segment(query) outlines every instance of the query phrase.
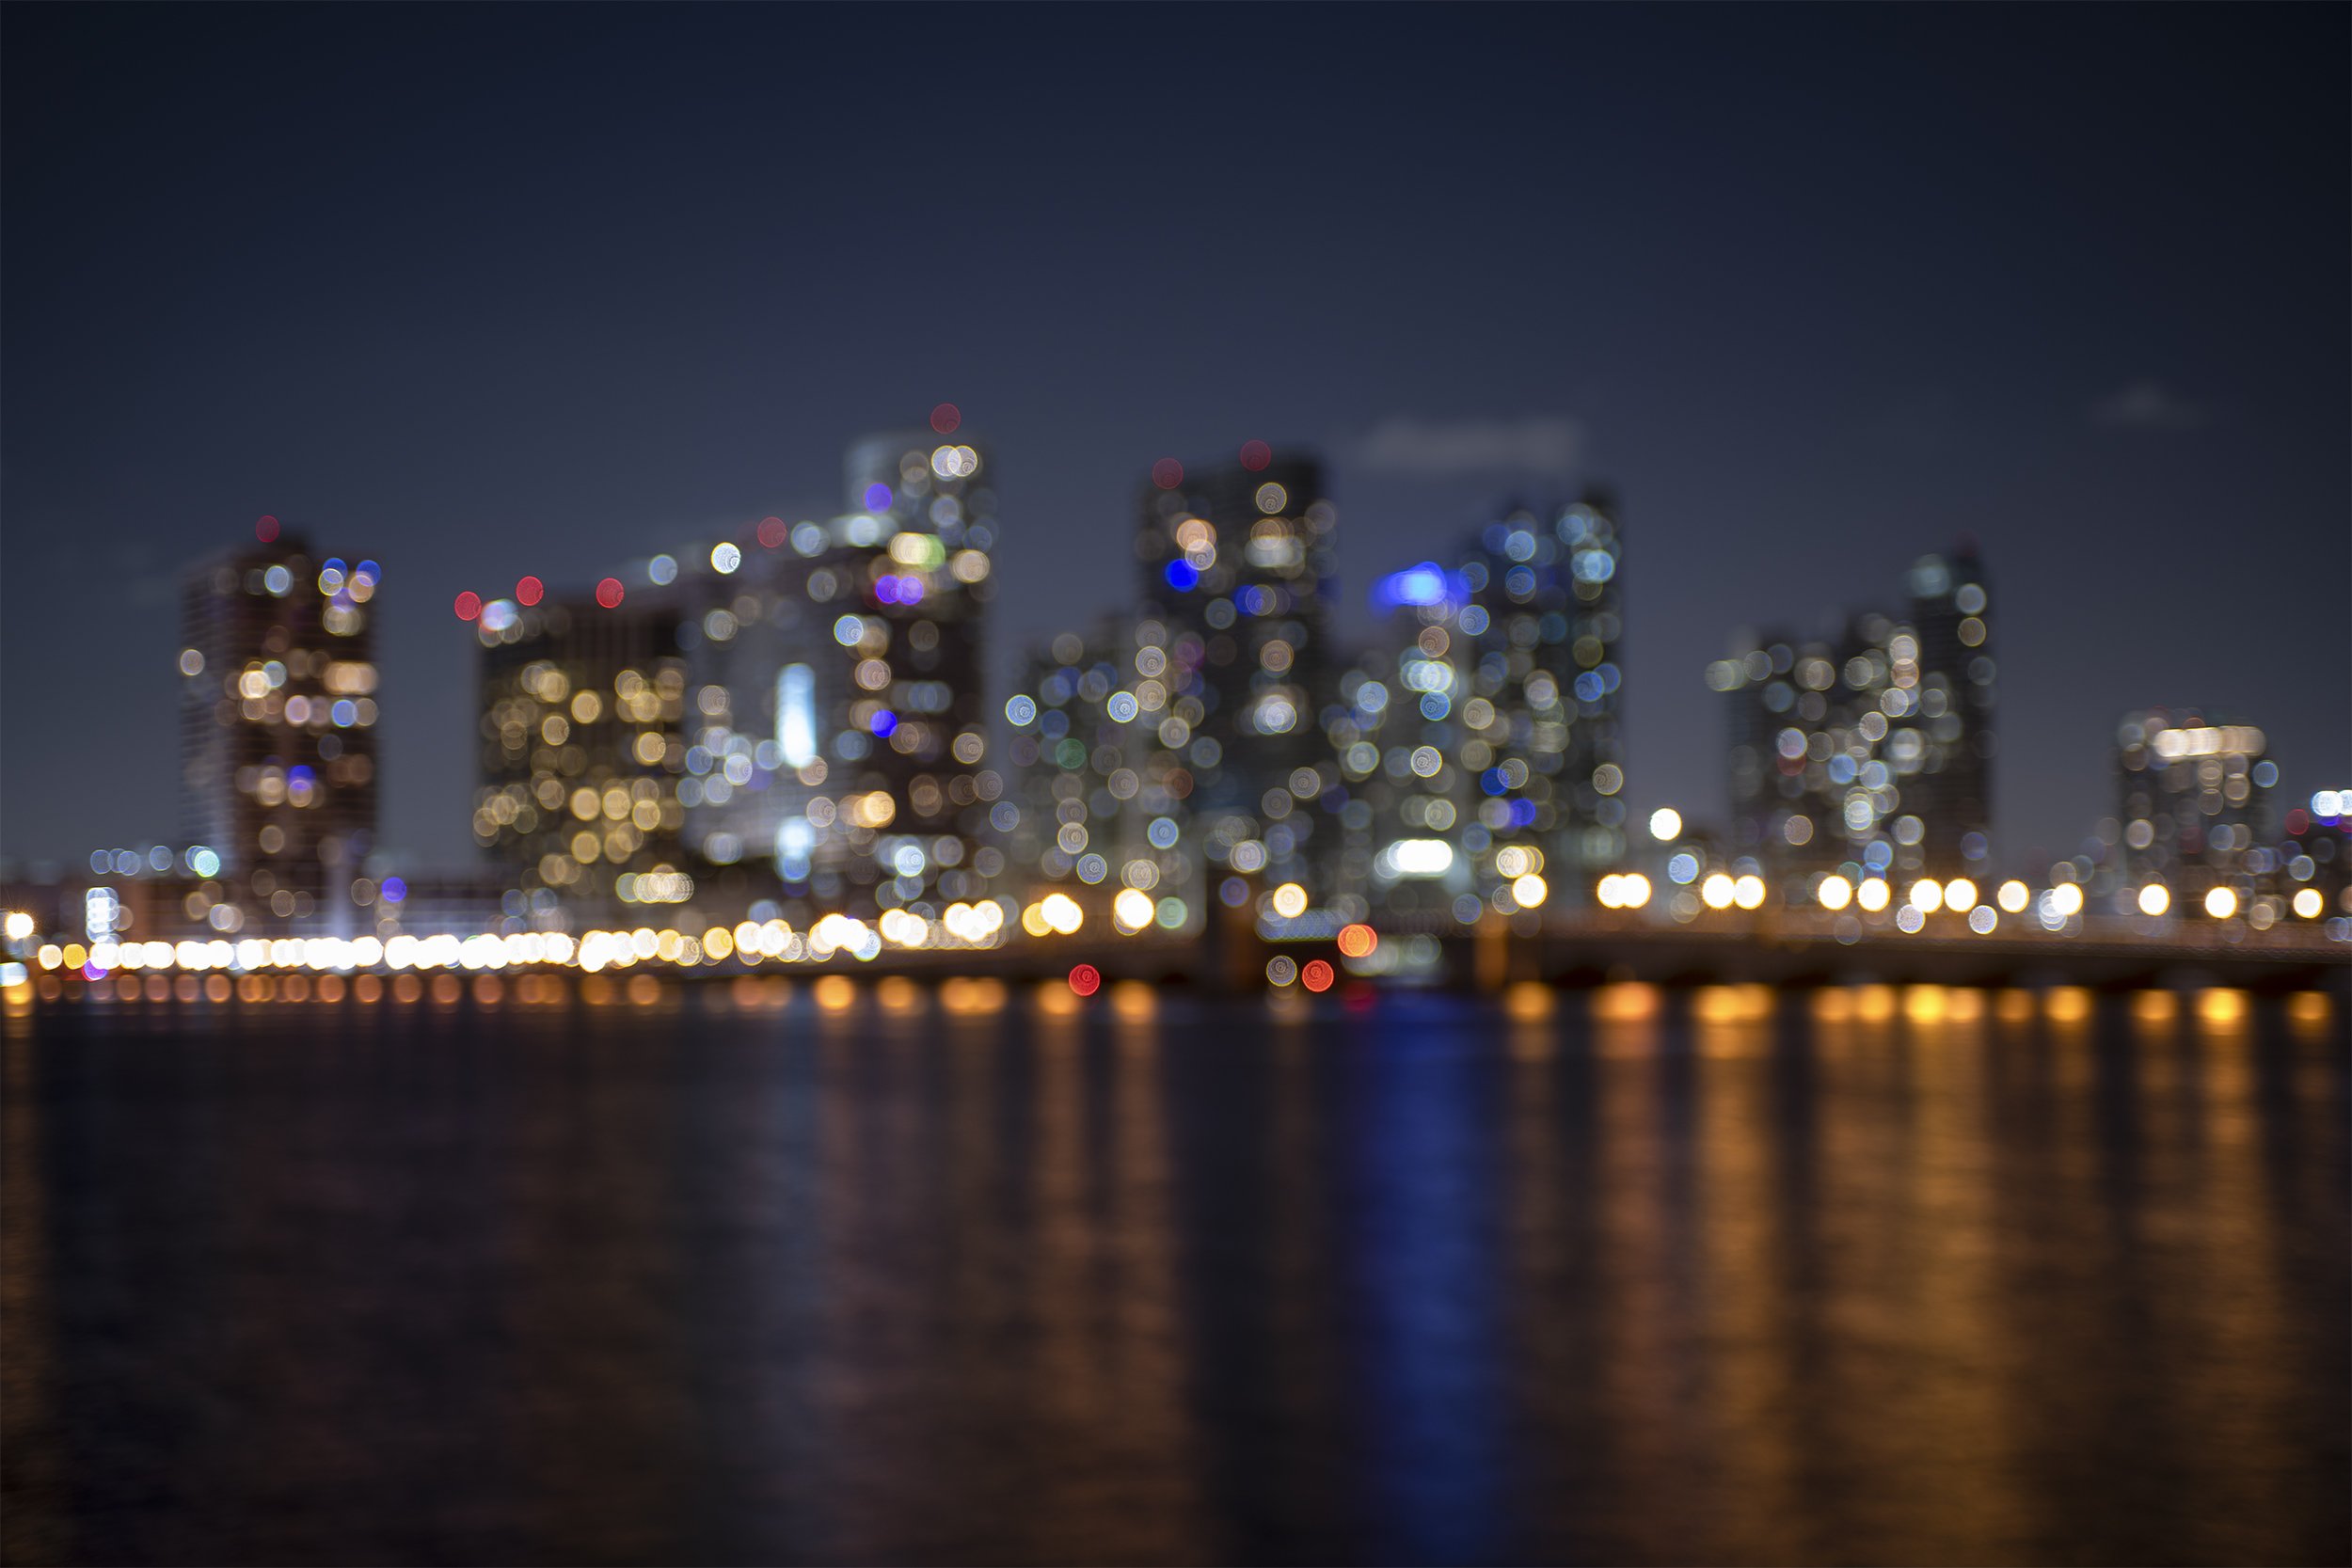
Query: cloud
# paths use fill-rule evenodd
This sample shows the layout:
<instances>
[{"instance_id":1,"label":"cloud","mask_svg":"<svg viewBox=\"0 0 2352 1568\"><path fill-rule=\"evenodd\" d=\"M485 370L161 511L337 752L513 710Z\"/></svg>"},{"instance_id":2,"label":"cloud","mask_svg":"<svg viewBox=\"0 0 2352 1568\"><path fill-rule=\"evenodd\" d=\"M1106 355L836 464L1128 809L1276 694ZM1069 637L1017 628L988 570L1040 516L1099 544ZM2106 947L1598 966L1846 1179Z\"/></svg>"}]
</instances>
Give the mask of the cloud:
<instances>
[{"instance_id":1,"label":"cloud","mask_svg":"<svg viewBox=\"0 0 2352 1568\"><path fill-rule=\"evenodd\" d=\"M1556 478L1567 476L1575 467L1583 444L1584 429L1575 419L1561 415L1533 415L1511 419L1427 420L1410 416L1394 416L1380 422L1359 442L1359 460L1373 471L1432 477L1516 473Z\"/></svg>"},{"instance_id":2,"label":"cloud","mask_svg":"<svg viewBox=\"0 0 2352 1568\"><path fill-rule=\"evenodd\" d=\"M2093 423L2111 429L2143 431L2184 431L2199 428L2207 422L2207 410L2201 405L2191 402L2153 379L2136 380L2092 404L2090 412Z\"/></svg>"}]
</instances>

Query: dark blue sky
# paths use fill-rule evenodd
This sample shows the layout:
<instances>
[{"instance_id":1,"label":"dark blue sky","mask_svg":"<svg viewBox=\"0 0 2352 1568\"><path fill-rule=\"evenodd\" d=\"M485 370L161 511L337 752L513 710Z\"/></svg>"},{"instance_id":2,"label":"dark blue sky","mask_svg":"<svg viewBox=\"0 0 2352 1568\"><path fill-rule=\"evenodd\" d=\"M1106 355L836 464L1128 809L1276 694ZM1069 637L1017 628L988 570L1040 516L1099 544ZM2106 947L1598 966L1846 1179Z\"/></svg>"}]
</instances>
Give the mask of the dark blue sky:
<instances>
[{"instance_id":1,"label":"dark blue sky","mask_svg":"<svg viewBox=\"0 0 2352 1568\"><path fill-rule=\"evenodd\" d=\"M996 651L1084 619L1126 591L1134 485L1155 456L1224 457L1247 437L1320 444L1330 456L1351 626L1374 575L1437 550L1505 496L1599 476L1619 486L1628 527L1629 796L1721 816L1723 718L1700 673L1734 627L1893 599L1912 557L1973 532L1994 575L2005 724L1997 808L2003 859L2064 850L2111 806L2106 747L2121 709L2199 702L2264 725L2294 794L2352 783L2352 312L2344 8L67 8L17 6L5 11L0 428L0 849L28 859L175 837L176 567L276 514L326 547L381 559L388 845L445 863L469 854L471 642L450 600L533 571L560 582L744 518L833 507L844 441L952 399L996 451L1005 521Z\"/></svg>"}]
</instances>

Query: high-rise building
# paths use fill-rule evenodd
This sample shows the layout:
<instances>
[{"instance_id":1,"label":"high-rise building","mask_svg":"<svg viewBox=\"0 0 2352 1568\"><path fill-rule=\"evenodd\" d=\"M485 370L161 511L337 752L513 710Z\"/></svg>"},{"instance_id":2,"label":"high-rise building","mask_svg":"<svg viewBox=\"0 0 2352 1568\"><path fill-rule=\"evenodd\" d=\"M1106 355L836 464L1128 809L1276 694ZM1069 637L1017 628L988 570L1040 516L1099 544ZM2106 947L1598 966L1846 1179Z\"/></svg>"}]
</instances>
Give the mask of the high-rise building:
<instances>
[{"instance_id":1,"label":"high-rise building","mask_svg":"<svg viewBox=\"0 0 2352 1568\"><path fill-rule=\"evenodd\" d=\"M1531 873L1543 876L1554 895L1580 901L1625 857L1624 760L1621 735L1622 542L1613 497L1594 490L1577 503L1542 515L1519 508L1484 531L1461 569L1470 600L1463 612L1476 650L1474 673L1461 702L1466 740L1461 757L1477 780L1476 823L1486 839L1475 850L1483 893L1500 908L1502 892Z\"/></svg>"},{"instance_id":2,"label":"high-rise building","mask_svg":"<svg viewBox=\"0 0 2352 1568\"><path fill-rule=\"evenodd\" d=\"M1337 784L1336 769L1317 720L1335 696L1337 665L1328 619L1334 581L1335 512L1324 496L1320 466L1309 456L1273 453L1253 442L1235 465L1187 472L1170 459L1158 464L1143 492L1136 543L1142 588L1138 625L1158 627L1162 671L1148 677L1164 690L1173 725L1162 721L1163 755L1143 759L1149 767L1182 770L1188 784L1189 850L1206 859L1211 877L1242 879L1219 895L1248 897L1249 877L1268 887L1295 881L1319 904L1335 896L1339 831L1323 799Z\"/></svg>"},{"instance_id":3,"label":"high-rise building","mask_svg":"<svg viewBox=\"0 0 2352 1568\"><path fill-rule=\"evenodd\" d=\"M1732 847L1783 880L1786 895L1804 895L1811 879L1840 868L1848 878L1924 873L1978 876L1988 854L1995 683L1985 582L1972 547L1921 559L1910 573L1911 603L1904 617L1870 612L1852 617L1835 641L1767 632L1708 668L1708 680L1729 703Z\"/></svg>"},{"instance_id":4,"label":"high-rise building","mask_svg":"<svg viewBox=\"0 0 2352 1568\"><path fill-rule=\"evenodd\" d=\"M2263 731L2251 725L2216 721L2197 710L2157 708L2128 714L2118 726L2114 755L2122 855L2117 895L2129 905L2150 882L2163 885L2172 911L2191 918L2202 911L2206 895L2217 887L2230 890L2233 909L2249 905L2275 831L2267 797L2278 777L2277 766L2265 757Z\"/></svg>"},{"instance_id":5,"label":"high-rise building","mask_svg":"<svg viewBox=\"0 0 2352 1568\"><path fill-rule=\"evenodd\" d=\"M1190 726L1172 710L1164 678L1168 663L1163 626L1105 617L1088 638L1066 632L1025 659L1019 688L1006 705L1016 790L998 809L997 819L1012 845L1010 890L1024 897L1057 883L1085 903L1109 907L1113 895L1129 888L1150 895L1152 920L1166 930L1188 929L1201 915L1199 858L1185 842L1191 777L1182 759Z\"/></svg>"},{"instance_id":6,"label":"high-rise building","mask_svg":"<svg viewBox=\"0 0 2352 1568\"><path fill-rule=\"evenodd\" d=\"M480 609L479 767L473 829L487 860L504 873L512 914L534 927L556 929L643 923L635 909L686 903L696 892L693 869L683 853L680 781L685 777L687 676L672 613L659 605L627 601L618 579L609 579L602 596L523 605L507 598Z\"/></svg>"},{"instance_id":7,"label":"high-rise building","mask_svg":"<svg viewBox=\"0 0 2352 1568\"><path fill-rule=\"evenodd\" d=\"M1002 861L988 822L1004 780L988 763L989 716L983 675L984 637L997 530L993 466L984 447L936 430L871 436L851 447L847 466L850 511L826 523L799 523L775 551L770 596L746 603L775 634L704 685L704 695L725 703L723 745L739 748L764 731L777 753L757 821L723 830L771 865L786 896L856 914L900 907L932 917L949 904L981 897ZM761 795L759 747L753 745L748 783Z\"/></svg>"},{"instance_id":8,"label":"high-rise building","mask_svg":"<svg viewBox=\"0 0 2352 1568\"><path fill-rule=\"evenodd\" d=\"M1340 705L1326 713L1326 727L1351 799L1342 812L1343 884L1390 915L1447 913L1460 922L1588 897L1595 880L1624 859L1622 748L1618 730L1621 542L1611 501L1597 491L1576 504L1542 511L1516 506L1469 542L1453 568L1429 561L1380 579L1374 604L1389 615L1387 633L1343 679Z\"/></svg>"},{"instance_id":9,"label":"high-rise building","mask_svg":"<svg viewBox=\"0 0 2352 1568\"><path fill-rule=\"evenodd\" d=\"M199 890L215 929L257 935L297 927L343 936L373 924L353 895L377 831L377 768L374 729L378 714L372 604L383 574L373 560L317 559L298 538L278 538L272 522L266 542L196 565L183 578L182 732L183 817L191 850L218 866Z\"/></svg>"}]
</instances>

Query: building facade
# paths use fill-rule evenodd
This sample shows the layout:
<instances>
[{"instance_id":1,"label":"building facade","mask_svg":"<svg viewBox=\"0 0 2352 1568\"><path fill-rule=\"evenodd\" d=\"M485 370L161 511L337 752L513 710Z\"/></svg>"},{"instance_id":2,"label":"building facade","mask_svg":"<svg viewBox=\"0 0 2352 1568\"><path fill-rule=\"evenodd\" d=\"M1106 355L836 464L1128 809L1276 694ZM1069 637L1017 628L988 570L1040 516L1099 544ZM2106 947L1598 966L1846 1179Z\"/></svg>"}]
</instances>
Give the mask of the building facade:
<instances>
[{"instance_id":1,"label":"building facade","mask_svg":"<svg viewBox=\"0 0 2352 1568\"><path fill-rule=\"evenodd\" d=\"M303 930L347 937L373 925L353 894L377 830L377 668L374 653L373 603L383 573L373 560L317 557L299 540L285 537L194 566L183 580L181 751L183 829L191 848L216 867L204 880L216 929L260 935Z\"/></svg>"},{"instance_id":2,"label":"building facade","mask_svg":"<svg viewBox=\"0 0 2352 1568\"><path fill-rule=\"evenodd\" d=\"M1783 895L1801 898L1822 875L1979 877L1990 851L1990 774L1995 741L1996 669L1992 653L1987 587L1973 547L1923 558L1910 573L1911 603L1902 616L1872 611L1851 617L1835 641L1772 632L1753 639L1708 670L1708 685L1727 695L1733 848L1782 883Z\"/></svg>"}]
</instances>

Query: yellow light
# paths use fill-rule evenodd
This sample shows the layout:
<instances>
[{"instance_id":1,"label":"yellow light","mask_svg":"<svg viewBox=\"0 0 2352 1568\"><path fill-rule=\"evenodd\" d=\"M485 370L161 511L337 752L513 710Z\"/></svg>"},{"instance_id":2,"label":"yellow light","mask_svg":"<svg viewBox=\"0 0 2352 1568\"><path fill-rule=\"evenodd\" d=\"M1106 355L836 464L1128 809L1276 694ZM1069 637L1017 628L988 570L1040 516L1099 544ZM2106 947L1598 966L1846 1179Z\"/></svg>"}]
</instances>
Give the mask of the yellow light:
<instances>
[{"instance_id":1,"label":"yellow light","mask_svg":"<svg viewBox=\"0 0 2352 1568\"><path fill-rule=\"evenodd\" d=\"M1286 919L1296 918L1306 911L1309 901L1306 890L1298 883L1285 883L1275 890L1271 896L1272 905L1277 914Z\"/></svg>"},{"instance_id":2,"label":"yellow light","mask_svg":"<svg viewBox=\"0 0 2352 1568\"><path fill-rule=\"evenodd\" d=\"M734 952L736 943L733 935L727 928L714 926L707 929L702 938L702 948L713 960L723 960Z\"/></svg>"},{"instance_id":3,"label":"yellow light","mask_svg":"<svg viewBox=\"0 0 2352 1568\"><path fill-rule=\"evenodd\" d=\"M1973 881L1964 878L1957 878L1946 884L1944 894L1947 906L1955 911L1964 913L1974 909L1979 901L1979 891Z\"/></svg>"},{"instance_id":4,"label":"yellow light","mask_svg":"<svg viewBox=\"0 0 2352 1568\"><path fill-rule=\"evenodd\" d=\"M2235 913L2238 901L2233 892L2226 887L2217 886L2208 891L2203 901L2204 911L2211 918L2217 920L2227 920Z\"/></svg>"},{"instance_id":5,"label":"yellow light","mask_svg":"<svg viewBox=\"0 0 2352 1568\"><path fill-rule=\"evenodd\" d=\"M1883 911L1891 901L1891 889L1889 884L1882 879L1867 879L1860 884L1856 893L1856 900L1865 911L1874 912Z\"/></svg>"},{"instance_id":6,"label":"yellow light","mask_svg":"<svg viewBox=\"0 0 2352 1568\"><path fill-rule=\"evenodd\" d=\"M1032 937L1043 937L1053 929L1046 919L1043 906L1041 902L1028 905L1022 911L1021 921L1024 930Z\"/></svg>"},{"instance_id":7,"label":"yellow light","mask_svg":"<svg viewBox=\"0 0 2352 1568\"><path fill-rule=\"evenodd\" d=\"M1708 908L1717 910L1729 909L1736 895L1734 879L1727 875L1717 873L1707 877L1701 886L1701 897Z\"/></svg>"},{"instance_id":8,"label":"yellow light","mask_svg":"<svg viewBox=\"0 0 2352 1568\"><path fill-rule=\"evenodd\" d=\"M1155 911L1155 903L1150 895L1134 888L1125 888L1114 898L1112 910L1114 924L1122 934L1131 934L1151 925Z\"/></svg>"},{"instance_id":9,"label":"yellow light","mask_svg":"<svg viewBox=\"0 0 2352 1568\"><path fill-rule=\"evenodd\" d=\"M1914 883L1909 891L1908 903L1924 913L1932 913L1942 907L1945 889L1934 879L1921 879Z\"/></svg>"},{"instance_id":10,"label":"yellow light","mask_svg":"<svg viewBox=\"0 0 2352 1568\"><path fill-rule=\"evenodd\" d=\"M1831 876L1824 879L1817 892L1818 900L1824 909L1835 911L1847 908L1853 898L1853 886L1842 877Z\"/></svg>"},{"instance_id":11,"label":"yellow light","mask_svg":"<svg viewBox=\"0 0 2352 1568\"><path fill-rule=\"evenodd\" d=\"M1996 900L2001 910L2011 914L2022 912L2029 903L2029 893L2025 883L2014 879L2001 884L1996 895Z\"/></svg>"},{"instance_id":12,"label":"yellow light","mask_svg":"<svg viewBox=\"0 0 2352 1568\"><path fill-rule=\"evenodd\" d=\"M1740 909L1750 911L1759 908L1766 897L1766 887L1761 878L1753 875L1740 877L1734 885L1734 900Z\"/></svg>"},{"instance_id":13,"label":"yellow light","mask_svg":"<svg viewBox=\"0 0 2352 1568\"><path fill-rule=\"evenodd\" d=\"M2137 898L2137 907L2143 914L2153 917L2164 914L2169 909L2170 897L2168 890L2162 884L2153 883L2142 888Z\"/></svg>"},{"instance_id":14,"label":"yellow light","mask_svg":"<svg viewBox=\"0 0 2352 1568\"><path fill-rule=\"evenodd\" d=\"M1076 902L1066 895L1057 892L1048 895L1040 906L1041 914L1047 927L1056 933L1067 935L1075 933L1083 925L1084 911Z\"/></svg>"},{"instance_id":15,"label":"yellow light","mask_svg":"<svg viewBox=\"0 0 2352 1568\"><path fill-rule=\"evenodd\" d=\"M2292 902L2293 911L2299 917L2309 919L2318 917L2324 909L2324 900L2318 890L2307 887L2296 892Z\"/></svg>"},{"instance_id":16,"label":"yellow light","mask_svg":"<svg viewBox=\"0 0 2352 1568\"><path fill-rule=\"evenodd\" d=\"M1669 842L1679 836L1683 827L1683 821L1679 813L1672 807L1661 807L1653 812L1649 819L1649 828L1654 839L1660 842Z\"/></svg>"},{"instance_id":17,"label":"yellow light","mask_svg":"<svg viewBox=\"0 0 2352 1568\"><path fill-rule=\"evenodd\" d=\"M1519 877L1511 883L1511 890L1514 899L1525 910L1538 908L1548 897L1548 885L1540 876L1531 873Z\"/></svg>"},{"instance_id":18,"label":"yellow light","mask_svg":"<svg viewBox=\"0 0 2352 1568\"><path fill-rule=\"evenodd\" d=\"M1645 907L1650 899L1652 892L1651 885L1645 876L1638 873L1627 873L1618 879L1617 895L1620 908L1638 909Z\"/></svg>"}]
</instances>

